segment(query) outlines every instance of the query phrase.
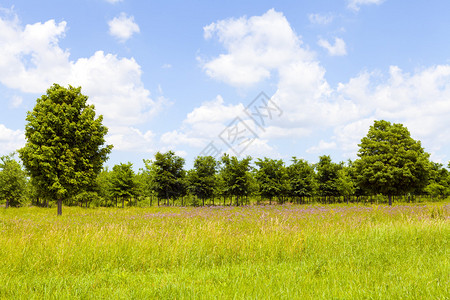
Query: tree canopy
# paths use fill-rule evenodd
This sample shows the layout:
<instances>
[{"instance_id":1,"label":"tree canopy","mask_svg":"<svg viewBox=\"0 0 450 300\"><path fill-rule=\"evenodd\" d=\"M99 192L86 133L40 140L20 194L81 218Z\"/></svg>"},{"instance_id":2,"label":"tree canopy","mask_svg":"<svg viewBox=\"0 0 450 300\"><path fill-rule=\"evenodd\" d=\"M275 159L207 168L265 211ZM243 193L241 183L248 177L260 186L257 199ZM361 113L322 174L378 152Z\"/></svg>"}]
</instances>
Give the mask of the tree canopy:
<instances>
[{"instance_id":1,"label":"tree canopy","mask_svg":"<svg viewBox=\"0 0 450 300\"><path fill-rule=\"evenodd\" d=\"M62 201L92 185L112 149L112 145L104 145L107 129L102 123L102 115L96 118L94 106L86 104L88 97L81 93L81 87L76 88L71 86L67 88L55 84L48 89L46 94L37 99L34 109L28 113L26 119L27 123L25 129L26 145L19 150L19 156L34 182L41 190L45 190L51 198L58 200L58 215L62 214Z\"/></svg>"},{"instance_id":2,"label":"tree canopy","mask_svg":"<svg viewBox=\"0 0 450 300\"><path fill-rule=\"evenodd\" d=\"M181 196L183 196L186 191L185 181L186 173L183 168L185 163L184 159L178 156L173 151L169 151L165 153L157 152L155 155L155 160L153 163L155 173L153 178L154 182L154 188L158 198L158 204L160 199L166 199L169 205L169 198L175 199Z\"/></svg>"},{"instance_id":3,"label":"tree canopy","mask_svg":"<svg viewBox=\"0 0 450 300\"><path fill-rule=\"evenodd\" d=\"M122 208L124 208L124 203L125 199L130 199L135 195L136 191L135 192L136 185L135 178L135 174L132 168L132 163L128 162L127 164L121 163L114 166L111 175L111 186L112 196L118 198L122 199Z\"/></svg>"},{"instance_id":4,"label":"tree canopy","mask_svg":"<svg viewBox=\"0 0 450 300\"><path fill-rule=\"evenodd\" d=\"M286 194L288 189L286 167L285 169L284 163L281 159L277 160L268 158L259 159L254 163L259 167L255 174L255 177L258 184L260 193L262 198L267 198L271 201L275 197L279 197L282 199L285 194Z\"/></svg>"},{"instance_id":5,"label":"tree canopy","mask_svg":"<svg viewBox=\"0 0 450 300\"><path fill-rule=\"evenodd\" d=\"M13 155L9 155L0 157L0 199L6 199L6 209L10 206L15 206L19 204L21 199L25 196L26 188L26 175L21 166L18 162L13 159Z\"/></svg>"},{"instance_id":6,"label":"tree canopy","mask_svg":"<svg viewBox=\"0 0 450 300\"><path fill-rule=\"evenodd\" d=\"M239 199L241 197L246 196L250 193L251 187L251 180L250 167L251 157L246 157L240 160L235 156L230 157L230 156L225 154L221 159L222 167L221 171L221 175L225 184L226 188L226 194L230 196L236 196L236 204L239 205L240 204Z\"/></svg>"},{"instance_id":7,"label":"tree canopy","mask_svg":"<svg viewBox=\"0 0 450 300\"><path fill-rule=\"evenodd\" d=\"M421 142L413 139L410 135L408 129L401 124L392 124L386 120L376 121L370 128L366 137L363 137L359 146L360 148L358 152L359 159L355 161L358 185L374 194L380 193L389 196L389 204L392 204L391 199L391 195L400 195L415 191L419 191L426 186L430 168L429 154L425 152L421 145Z\"/></svg>"},{"instance_id":8,"label":"tree canopy","mask_svg":"<svg viewBox=\"0 0 450 300\"><path fill-rule=\"evenodd\" d=\"M309 164L306 160L293 157L292 160L292 164L287 167L287 171L289 187L289 193L291 197L298 199L302 199L305 197L310 197L314 195L317 185L315 173L313 165Z\"/></svg>"},{"instance_id":9,"label":"tree canopy","mask_svg":"<svg viewBox=\"0 0 450 300\"><path fill-rule=\"evenodd\" d=\"M203 200L203 204L205 199L211 199L214 195L216 188L216 175L218 164L214 157L210 156L200 156L195 159L194 167L188 174L189 189L192 194Z\"/></svg>"}]
</instances>

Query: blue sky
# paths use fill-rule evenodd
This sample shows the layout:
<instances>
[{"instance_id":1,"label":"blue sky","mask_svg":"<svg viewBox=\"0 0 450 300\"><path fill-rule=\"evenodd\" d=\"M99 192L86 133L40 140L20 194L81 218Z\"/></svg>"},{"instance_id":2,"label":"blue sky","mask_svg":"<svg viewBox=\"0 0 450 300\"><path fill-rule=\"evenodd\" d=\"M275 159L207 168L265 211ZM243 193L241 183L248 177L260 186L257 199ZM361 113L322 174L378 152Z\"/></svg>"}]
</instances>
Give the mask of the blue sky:
<instances>
[{"instance_id":1,"label":"blue sky","mask_svg":"<svg viewBox=\"0 0 450 300\"><path fill-rule=\"evenodd\" d=\"M26 113L33 108L35 102L53 83L80 86L109 128L107 141L115 146L107 165L131 161L137 168L142 167L142 159L151 159L156 151L173 150L187 160L187 167L209 145L232 154L288 159L295 155L315 163L320 155L331 155L334 161L355 160L359 142L375 119L382 119L406 125L414 138L419 139L434 161L446 164L450 159L450 38L449 1L348 0L336 1L141 1L121 0L15 1L3 0L0 5L0 156L23 146ZM269 98L255 98L263 91ZM252 115L259 106L260 115Z\"/></svg>"}]
</instances>

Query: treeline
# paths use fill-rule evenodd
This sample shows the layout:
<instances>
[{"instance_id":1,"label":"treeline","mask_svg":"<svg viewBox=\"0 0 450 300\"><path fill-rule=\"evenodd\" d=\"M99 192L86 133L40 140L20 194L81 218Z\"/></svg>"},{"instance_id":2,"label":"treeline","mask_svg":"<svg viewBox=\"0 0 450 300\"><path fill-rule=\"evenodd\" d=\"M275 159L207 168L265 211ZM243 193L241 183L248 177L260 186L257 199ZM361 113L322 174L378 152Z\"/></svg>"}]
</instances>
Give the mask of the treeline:
<instances>
[{"instance_id":1,"label":"treeline","mask_svg":"<svg viewBox=\"0 0 450 300\"><path fill-rule=\"evenodd\" d=\"M174 205L185 206L223 205L280 204L288 203L303 204L311 203L388 202L390 195L375 194L371 188L366 188L358 171L358 162L333 162L329 155L319 156L319 163L313 164L303 159L293 157L288 166L283 160L267 158L254 160L250 157L241 158L225 155L218 160L210 156L197 157L191 170L184 170L184 159L169 151L165 153L157 153L153 160L144 160L145 167L134 173L132 163L123 163L116 165L111 169L103 168L90 188L80 192L66 200L66 205L119 207L132 206ZM47 198L33 183L12 156L3 156L0 175L0 195L6 206L28 205L47 206L55 200ZM450 174L442 164L430 162L426 183L419 184L415 189L391 194L407 201L441 199L450 195Z\"/></svg>"}]
</instances>

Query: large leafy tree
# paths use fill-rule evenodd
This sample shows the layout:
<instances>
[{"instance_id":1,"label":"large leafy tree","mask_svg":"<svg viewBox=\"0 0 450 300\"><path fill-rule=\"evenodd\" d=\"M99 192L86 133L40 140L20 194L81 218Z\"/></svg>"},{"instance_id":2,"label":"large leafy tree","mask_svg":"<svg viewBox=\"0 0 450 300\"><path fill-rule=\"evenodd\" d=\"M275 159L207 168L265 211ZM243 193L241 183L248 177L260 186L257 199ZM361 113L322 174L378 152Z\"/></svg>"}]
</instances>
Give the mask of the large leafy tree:
<instances>
[{"instance_id":1,"label":"large leafy tree","mask_svg":"<svg viewBox=\"0 0 450 300\"><path fill-rule=\"evenodd\" d=\"M172 150L165 153L157 152L155 155L155 159L153 162L153 168L154 172L153 181L154 182L153 186L157 195L159 204L160 199L166 199L166 204L169 205L169 198L174 200L182 196L186 193L186 181L185 183L186 172L183 167L186 160L176 155Z\"/></svg>"},{"instance_id":2,"label":"large leafy tree","mask_svg":"<svg viewBox=\"0 0 450 300\"><path fill-rule=\"evenodd\" d=\"M381 120L375 122L370 128L366 137L362 138L358 153L359 159L355 161L354 165L356 169L358 183L362 188L371 193L388 195L389 201L389 205L392 205L392 196L396 195L400 195L421 190L427 185L427 181L430 169L429 154L425 152L420 143L412 138L408 129L401 124L392 124L387 121Z\"/></svg>"},{"instance_id":3,"label":"large leafy tree","mask_svg":"<svg viewBox=\"0 0 450 300\"><path fill-rule=\"evenodd\" d=\"M20 204L20 200L25 196L26 190L26 185L27 181L25 172L23 171L21 166L18 162L14 160L13 155L8 155L0 157L0 199L5 200L6 202L6 208Z\"/></svg>"},{"instance_id":4,"label":"large leafy tree","mask_svg":"<svg viewBox=\"0 0 450 300\"><path fill-rule=\"evenodd\" d=\"M103 164L113 147L105 144L104 138L107 133L107 128L102 124L103 116L95 117L94 105L87 105L87 96L81 94L81 87L76 88L71 86L67 88L55 84L48 89L46 94L37 99L34 109L27 114L26 121L25 136L27 140L26 145L19 151L19 155L33 180L40 190L44 190L53 199L57 199L58 209L58 215L62 215L62 201L92 185L101 169Z\"/></svg>"},{"instance_id":5,"label":"large leafy tree","mask_svg":"<svg viewBox=\"0 0 450 300\"><path fill-rule=\"evenodd\" d=\"M188 183L191 193L203 201L203 206L205 199L213 199L216 189L216 176L218 164L214 157L210 156L200 156L195 159L194 164L194 168L188 172Z\"/></svg>"}]
</instances>

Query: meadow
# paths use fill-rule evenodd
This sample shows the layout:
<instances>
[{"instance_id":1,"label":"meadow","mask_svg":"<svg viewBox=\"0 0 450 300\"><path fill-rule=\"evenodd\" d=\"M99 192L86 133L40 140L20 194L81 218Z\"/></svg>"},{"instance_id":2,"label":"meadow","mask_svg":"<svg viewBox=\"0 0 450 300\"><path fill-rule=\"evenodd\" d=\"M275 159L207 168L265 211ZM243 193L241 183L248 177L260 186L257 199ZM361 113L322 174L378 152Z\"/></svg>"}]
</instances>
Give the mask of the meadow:
<instances>
[{"instance_id":1,"label":"meadow","mask_svg":"<svg viewBox=\"0 0 450 300\"><path fill-rule=\"evenodd\" d=\"M0 299L146 299L150 298L241 299L450 299L450 202L439 203L399 204L390 207L382 205L256 205L240 207L217 206L201 207L95 208L64 207L64 215L57 217L54 209L31 207L0 209Z\"/></svg>"}]
</instances>

